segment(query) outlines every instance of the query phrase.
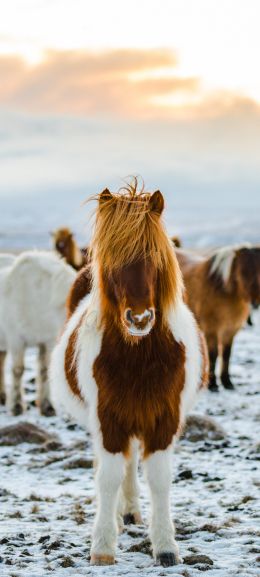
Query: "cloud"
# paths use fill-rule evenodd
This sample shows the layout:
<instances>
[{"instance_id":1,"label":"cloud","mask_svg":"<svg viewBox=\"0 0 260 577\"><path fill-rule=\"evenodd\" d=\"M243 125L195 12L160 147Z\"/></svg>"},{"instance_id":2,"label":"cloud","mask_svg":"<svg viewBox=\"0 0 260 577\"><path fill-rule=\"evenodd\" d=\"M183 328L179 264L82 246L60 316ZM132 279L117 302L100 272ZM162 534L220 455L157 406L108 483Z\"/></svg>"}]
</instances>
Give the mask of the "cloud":
<instances>
[{"instance_id":1,"label":"cloud","mask_svg":"<svg viewBox=\"0 0 260 577\"><path fill-rule=\"evenodd\" d=\"M181 77L178 73L176 54L172 50L160 49L138 50L124 49L99 52L82 51L52 52L46 53L45 59L33 65L29 65L19 57L3 55L0 58L0 76L3 80L0 85L0 107L16 111L48 115L63 115L83 117L150 119L158 118L165 119L189 119L222 117L226 116L241 117L251 115L259 116L259 105L253 100L243 95L222 90L209 93L205 92L199 79L194 77Z\"/></svg>"},{"instance_id":2,"label":"cloud","mask_svg":"<svg viewBox=\"0 0 260 577\"><path fill-rule=\"evenodd\" d=\"M151 50L115 50L97 53L84 51L47 52L45 60L33 66L29 66L21 59L3 55L0 59L0 72L5 80L0 87L0 104L19 110L59 114L83 115L96 114L127 116L148 116L159 107L153 102L156 97L181 92L192 93L197 90L199 84L198 79L178 77L174 70L177 64L176 54L169 50L149 49ZM168 72L168 76L158 77L159 72L163 70ZM157 77L153 76L157 71Z\"/></svg>"}]
</instances>

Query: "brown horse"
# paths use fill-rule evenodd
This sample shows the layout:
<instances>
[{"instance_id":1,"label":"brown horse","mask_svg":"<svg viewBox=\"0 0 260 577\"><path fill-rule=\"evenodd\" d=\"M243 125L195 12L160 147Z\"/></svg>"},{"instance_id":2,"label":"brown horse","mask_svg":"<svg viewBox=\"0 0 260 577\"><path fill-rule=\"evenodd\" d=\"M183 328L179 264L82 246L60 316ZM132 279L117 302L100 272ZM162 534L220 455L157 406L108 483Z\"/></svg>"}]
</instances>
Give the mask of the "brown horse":
<instances>
[{"instance_id":1,"label":"brown horse","mask_svg":"<svg viewBox=\"0 0 260 577\"><path fill-rule=\"evenodd\" d=\"M178 560L178 552L170 510L172 442L184 424L185 417L200 387L206 380L206 363L205 350L199 329L192 314L182 300L182 279L173 246L162 225L161 216L165 201L159 191L152 193L138 192L136 180L132 186L113 194L107 189L97 196L98 204L92 247L91 275L93 283L90 294L84 297L82 287L84 283L84 271L80 273L71 303L74 310L54 351L51 367L53 399L57 408L63 404L82 424L91 430L98 464L96 479L98 500L98 509L94 526L91 553L91 564L101 565L114 563L117 532L118 505L126 523L140 521L137 472L137 451L140 446L151 494L152 512L150 532L154 555L158 562L165 566L174 565ZM86 280L86 294L90 288Z\"/></svg>"},{"instance_id":2,"label":"brown horse","mask_svg":"<svg viewBox=\"0 0 260 577\"><path fill-rule=\"evenodd\" d=\"M228 247L217 250L209 256L198 256L188 251L180 250L175 251L183 274L186 290L187 302L205 334L209 350L210 364L210 381L209 388L213 391L218 391L218 387L215 372L215 367L218 356L222 356L221 381L224 387L228 389L234 388L229 375L229 365L233 340L236 334L248 319L251 305L256 308L260 303L260 247L238 246Z\"/></svg>"},{"instance_id":3,"label":"brown horse","mask_svg":"<svg viewBox=\"0 0 260 577\"><path fill-rule=\"evenodd\" d=\"M75 270L79 270L88 263L88 248L79 248L72 232L69 228L65 227L56 230L51 233L55 250L65 258L66 262L72 266Z\"/></svg>"},{"instance_id":4,"label":"brown horse","mask_svg":"<svg viewBox=\"0 0 260 577\"><path fill-rule=\"evenodd\" d=\"M171 239L173 243L176 248L181 248L182 246L182 242L180 238L181 237L175 236L171 238Z\"/></svg>"}]
</instances>

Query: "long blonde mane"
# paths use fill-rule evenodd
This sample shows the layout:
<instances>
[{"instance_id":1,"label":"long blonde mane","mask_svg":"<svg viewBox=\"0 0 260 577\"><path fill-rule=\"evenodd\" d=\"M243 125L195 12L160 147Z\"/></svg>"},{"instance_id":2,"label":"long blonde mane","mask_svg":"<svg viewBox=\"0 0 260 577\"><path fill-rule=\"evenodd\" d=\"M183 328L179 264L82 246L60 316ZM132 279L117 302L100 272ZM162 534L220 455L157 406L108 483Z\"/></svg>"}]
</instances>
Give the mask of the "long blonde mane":
<instances>
[{"instance_id":1,"label":"long blonde mane","mask_svg":"<svg viewBox=\"0 0 260 577\"><path fill-rule=\"evenodd\" d=\"M102 193L95 198L99 201L91 246L94 268L98 267L108 273L114 270L119 269L136 261L149 258L158 272L158 298L159 306L163 316L170 307L174 307L182 292L182 278L172 242L166 232L159 214L150 207L149 202L152 194L145 191L143 187L138 192L138 183L136 178L132 183L112 194L108 192L107 200L102 200Z\"/></svg>"}]
</instances>

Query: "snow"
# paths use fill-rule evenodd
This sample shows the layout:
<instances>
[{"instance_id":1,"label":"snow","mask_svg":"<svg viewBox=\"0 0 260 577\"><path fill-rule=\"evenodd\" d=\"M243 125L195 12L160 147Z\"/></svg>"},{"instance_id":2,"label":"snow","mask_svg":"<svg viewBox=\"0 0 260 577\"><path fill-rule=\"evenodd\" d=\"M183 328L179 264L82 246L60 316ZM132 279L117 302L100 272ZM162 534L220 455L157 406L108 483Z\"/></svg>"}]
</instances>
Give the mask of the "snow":
<instances>
[{"instance_id":1,"label":"snow","mask_svg":"<svg viewBox=\"0 0 260 577\"><path fill-rule=\"evenodd\" d=\"M149 517L149 497L145 481L141 478L142 513L146 526L128 526L118 540L117 563L111 567L90 567L89 562L90 539L95 509L94 470L88 466L93 457L91 441L84 431L70 421L55 417L48 419L41 417L33 403L35 392L32 378L35 373L35 352L32 348L27 351L24 381L28 410L23 417L11 417L6 408L0 408L0 427L27 420L58 436L63 446L47 450L44 446L24 443L16 446L0 446L0 577L44 577L53 573L55 577L102 576L137 576L144 575L194 577L202 574L208 577L260 576L260 569L256 566L260 559L259 488L259 435L260 323L256 314L254 326L243 329L236 340L231 371L237 389L233 392L221 390L219 395L208 392L202 394L195 410L199 415L209 415L225 432L224 438L215 439L210 436L193 442L186 437L178 442L172 456L175 479L172 485L171 503L181 555L186 563L170 568L157 567L147 551L147 543L139 546L147 537L147 524ZM210 559L195 565L190 565L193 555L205 555ZM146 553L130 551L136 546L145 549ZM79 468L72 468L76 459L80 459ZM10 369L8 365L7 378L10 382Z\"/></svg>"}]
</instances>

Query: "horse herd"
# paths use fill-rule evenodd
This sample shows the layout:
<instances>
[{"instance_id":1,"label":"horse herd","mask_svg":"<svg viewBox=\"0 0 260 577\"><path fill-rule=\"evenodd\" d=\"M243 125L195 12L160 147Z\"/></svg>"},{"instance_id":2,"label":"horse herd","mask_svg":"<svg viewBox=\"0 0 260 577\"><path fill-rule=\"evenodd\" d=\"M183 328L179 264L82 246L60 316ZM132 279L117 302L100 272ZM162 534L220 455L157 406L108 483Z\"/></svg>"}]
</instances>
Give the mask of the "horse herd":
<instances>
[{"instance_id":1,"label":"horse herd","mask_svg":"<svg viewBox=\"0 0 260 577\"><path fill-rule=\"evenodd\" d=\"M65 258L46 252L25 253L15 258L5 254L0 259L0 400L5 403L4 360L6 352L10 353L12 361L11 411L18 415L24 410L21 389L24 350L28 346L39 346L38 401L41 412L48 416L62 407L91 432L97 464L96 485L98 503L91 548L91 564L100 565L114 564L115 560L117 534L123 523L141 523L137 473L138 455L140 451L150 490L152 507L150 530L153 553L157 563L168 567L180 560L170 513L171 463L172 445L185 424L185 417L192 406L199 389L207 386L209 375L209 390L215 392L219 391L215 371L217 356L222 356L221 382L226 389L233 388L229 373L229 360L234 336L249 317L251 304L255 307L260 304L260 248L248 246L224 248L203 256L176 247L166 233L161 217L165 202L160 191L149 193L138 189L136 181L115 194L106 189L96 197L97 205L95 223L91 245L81 251L67 228L53 234L55 247Z\"/></svg>"}]
</instances>

